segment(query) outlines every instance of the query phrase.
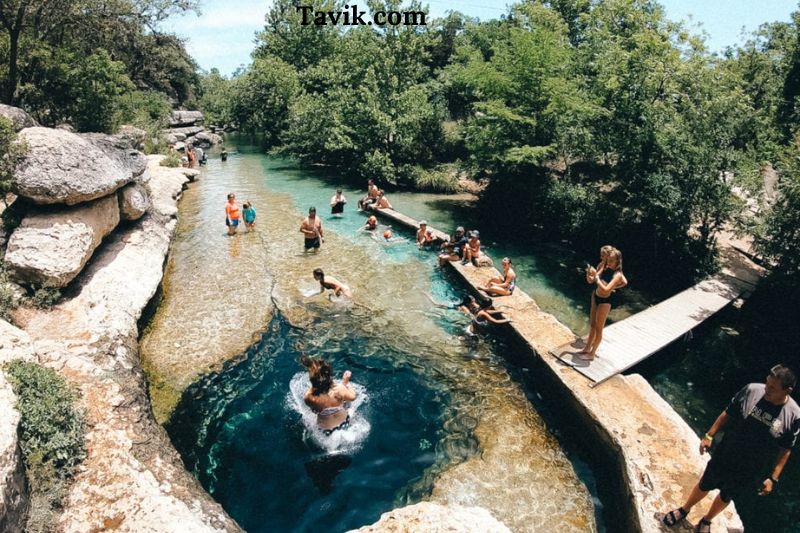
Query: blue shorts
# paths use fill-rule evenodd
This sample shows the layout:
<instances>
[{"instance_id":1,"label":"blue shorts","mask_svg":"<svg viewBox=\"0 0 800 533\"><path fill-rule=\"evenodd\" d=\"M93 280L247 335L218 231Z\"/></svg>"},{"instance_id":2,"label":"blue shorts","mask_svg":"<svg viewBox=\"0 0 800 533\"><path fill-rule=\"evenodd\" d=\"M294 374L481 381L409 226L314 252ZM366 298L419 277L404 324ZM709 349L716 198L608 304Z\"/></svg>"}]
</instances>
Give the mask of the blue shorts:
<instances>
[{"instance_id":1,"label":"blue shorts","mask_svg":"<svg viewBox=\"0 0 800 533\"><path fill-rule=\"evenodd\" d=\"M238 227L239 221L238 219L233 220L229 220L226 216L226 226Z\"/></svg>"},{"instance_id":2,"label":"blue shorts","mask_svg":"<svg viewBox=\"0 0 800 533\"><path fill-rule=\"evenodd\" d=\"M319 236L311 239L305 239L304 244L305 249L307 249L316 248L314 249L320 248L320 240Z\"/></svg>"}]
</instances>

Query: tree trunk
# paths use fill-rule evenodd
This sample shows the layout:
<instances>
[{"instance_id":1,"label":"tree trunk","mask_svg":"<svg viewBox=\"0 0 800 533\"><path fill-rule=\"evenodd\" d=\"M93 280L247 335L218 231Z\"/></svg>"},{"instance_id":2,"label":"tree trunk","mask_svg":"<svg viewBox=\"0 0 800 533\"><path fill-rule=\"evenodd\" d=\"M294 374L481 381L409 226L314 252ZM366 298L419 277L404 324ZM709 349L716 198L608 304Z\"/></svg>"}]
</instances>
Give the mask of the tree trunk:
<instances>
[{"instance_id":1,"label":"tree trunk","mask_svg":"<svg viewBox=\"0 0 800 533\"><path fill-rule=\"evenodd\" d=\"M8 77L5 92L5 100L10 105L15 105L15 96L18 80L18 65L19 45L20 29L9 31L9 46Z\"/></svg>"}]
</instances>

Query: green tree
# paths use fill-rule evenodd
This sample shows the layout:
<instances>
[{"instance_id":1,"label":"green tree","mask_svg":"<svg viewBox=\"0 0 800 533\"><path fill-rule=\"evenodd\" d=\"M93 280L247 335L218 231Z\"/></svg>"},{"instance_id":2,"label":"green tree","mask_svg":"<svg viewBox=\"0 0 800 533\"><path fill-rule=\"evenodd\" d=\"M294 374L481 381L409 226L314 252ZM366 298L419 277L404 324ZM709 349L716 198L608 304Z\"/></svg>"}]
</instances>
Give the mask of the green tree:
<instances>
[{"instance_id":1,"label":"green tree","mask_svg":"<svg viewBox=\"0 0 800 533\"><path fill-rule=\"evenodd\" d=\"M113 61L106 50L100 50L80 61L70 72L69 76L72 100L72 115L76 128L82 131L91 131L112 132L114 125L114 119L120 96L129 91L134 91L134 86L127 76L125 67L121 62Z\"/></svg>"}]
</instances>

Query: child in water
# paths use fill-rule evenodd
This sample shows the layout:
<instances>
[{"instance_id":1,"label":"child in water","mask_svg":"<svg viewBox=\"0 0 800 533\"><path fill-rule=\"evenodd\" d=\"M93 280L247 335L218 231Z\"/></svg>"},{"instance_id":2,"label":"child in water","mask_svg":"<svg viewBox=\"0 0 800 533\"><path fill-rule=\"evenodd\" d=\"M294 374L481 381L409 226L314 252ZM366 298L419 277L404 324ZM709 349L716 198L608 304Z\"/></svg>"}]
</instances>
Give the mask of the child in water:
<instances>
[{"instance_id":1,"label":"child in water","mask_svg":"<svg viewBox=\"0 0 800 533\"><path fill-rule=\"evenodd\" d=\"M248 201L243 204L243 216L247 232L254 230L254 226L256 217L256 211L250 202Z\"/></svg>"}]
</instances>

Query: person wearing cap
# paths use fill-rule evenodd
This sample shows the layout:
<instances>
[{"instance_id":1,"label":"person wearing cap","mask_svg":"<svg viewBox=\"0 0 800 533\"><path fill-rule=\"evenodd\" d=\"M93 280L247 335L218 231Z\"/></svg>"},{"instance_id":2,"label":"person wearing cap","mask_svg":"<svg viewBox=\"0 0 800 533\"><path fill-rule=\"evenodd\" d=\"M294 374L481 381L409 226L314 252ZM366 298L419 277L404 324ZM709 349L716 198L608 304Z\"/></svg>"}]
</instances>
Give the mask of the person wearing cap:
<instances>
[{"instance_id":1,"label":"person wearing cap","mask_svg":"<svg viewBox=\"0 0 800 533\"><path fill-rule=\"evenodd\" d=\"M419 228L416 234L416 241L419 246L424 246L432 244L433 238L432 231L427 228L427 222L423 219L419 224Z\"/></svg>"},{"instance_id":2,"label":"person wearing cap","mask_svg":"<svg viewBox=\"0 0 800 533\"><path fill-rule=\"evenodd\" d=\"M477 261L481 254L480 249L479 230L474 230L469 233L469 238L467 244L464 248L463 255L462 264L466 265L470 263L470 261Z\"/></svg>"},{"instance_id":3,"label":"person wearing cap","mask_svg":"<svg viewBox=\"0 0 800 533\"><path fill-rule=\"evenodd\" d=\"M468 241L465 235L465 231L463 227L458 227L450 240L442 245L442 252L439 256L439 263L441 267L449 261L457 261L461 259L463 250Z\"/></svg>"},{"instance_id":4,"label":"person wearing cap","mask_svg":"<svg viewBox=\"0 0 800 533\"><path fill-rule=\"evenodd\" d=\"M303 233L305 238L304 245L306 251L310 249L319 250L321 242L324 242L322 225L321 221L316 215L316 207L309 207L308 216L302 222L300 228L300 232Z\"/></svg>"},{"instance_id":5,"label":"person wearing cap","mask_svg":"<svg viewBox=\"0 0 800 533\"><path fill-rule=\"evenodd\" d=\"M711 533L711 521L734 499L750 491L758 491L759 496L767 496L774 491L800 432L800 407L790 396L796 384L796 377L792 370L783 365L776 365L770 371L765 383L751 383L742 388L733 398L726 409L720 414L701 440L699 450L701 454L709 450L718 432L724 429L724 434L698 483L693 488L683 505L665 514L661 522L668 527L676 526L684 520L692 508L704 498L710 490L720 489L707 511L694 530L699 533Z\"/></svg>"},{"instance_id":6,"label":"person wearing cap","mask_svg":"<svg viewBox=\"0 0 800 533\"><path fill-rule=\"evenodd\" d=\"M330 201L331 210L331 214L342 214L346 203L346 199L342 192L342 188L338 188L335 194Z\"/></svg>"}]
</instances>

